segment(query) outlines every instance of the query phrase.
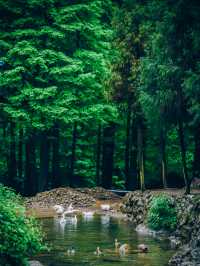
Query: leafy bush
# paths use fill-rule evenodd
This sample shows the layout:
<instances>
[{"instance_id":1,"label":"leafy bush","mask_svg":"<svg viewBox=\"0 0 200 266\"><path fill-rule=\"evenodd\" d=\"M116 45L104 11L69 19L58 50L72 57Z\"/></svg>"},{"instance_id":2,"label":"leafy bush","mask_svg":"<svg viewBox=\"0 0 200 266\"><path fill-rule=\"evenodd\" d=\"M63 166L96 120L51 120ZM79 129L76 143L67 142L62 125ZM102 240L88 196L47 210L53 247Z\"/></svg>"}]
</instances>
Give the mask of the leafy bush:
<instances>
[{"instance_id":1,"label":"leafy bush","mask_svg":"<svg viewBox=\"0 0 200 266\"><path fill-rule=\"evenodd\" d=\"M31 256L42 250L44 247L42 243L42 236L41 231L36 222L33 218L28 218L25 214L25 209L22 204L22 200L20 196L16 195L13 191L1 185L0 186L0 265L26 265L26 260L28 256Z\"/></svg>"},{"instance_id":2,"label":"leafy bush","mask_svg":"<svg viewBox=\"0 0 200 266\"><path fill-rule=\"evenodd\" d=\"M177 222L177 217L176 210L173 203L172 198L169 197L164 195L160 195L162 196L155 197L152 201L148 213L147 218L149 227L154 230L165 230L172 231L176 228Z\"/></svg>"}]
</instances>

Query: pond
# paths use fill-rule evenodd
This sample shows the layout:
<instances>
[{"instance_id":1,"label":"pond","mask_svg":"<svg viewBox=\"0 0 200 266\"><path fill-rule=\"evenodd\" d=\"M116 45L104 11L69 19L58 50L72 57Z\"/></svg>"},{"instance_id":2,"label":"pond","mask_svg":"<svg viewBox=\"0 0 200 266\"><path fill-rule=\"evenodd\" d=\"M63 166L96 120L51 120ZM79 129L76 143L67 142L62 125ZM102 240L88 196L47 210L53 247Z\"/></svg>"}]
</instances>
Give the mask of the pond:
<instances>
[{"instance_id":1,"label":"pond","mask_svg":"<svg viewBox=\"0 0 200 266\"><path fill-rule=\"evenodd\" d=\"M62 224L58 218L46 219L42 219L42 226L46 234L47 242L51 247L51 251L45 254L41 254L36 259L45 265L50 266L62 266L66 265L75 266L99 266L97 265L106 266L164 266L168 264L169 259L174 253L170 250L168 240L158 239L148 236L141 236L136 233L132 224L131 223L118 218L114 218L107 215L96 215L93 217L86 217L78 216L77 221L74 221L73 218L70 218ZM128 254L122 257L116 252L114 245L114 239L117 238L122 243L127 243L131 246ZM149 246L149 253L137 253L137 245L143 243ZM98 257L94 253L98 245L104 253ZM76 250L75 255L68 255L67 250L73 246Z\"/></svg>"}]
</instances>

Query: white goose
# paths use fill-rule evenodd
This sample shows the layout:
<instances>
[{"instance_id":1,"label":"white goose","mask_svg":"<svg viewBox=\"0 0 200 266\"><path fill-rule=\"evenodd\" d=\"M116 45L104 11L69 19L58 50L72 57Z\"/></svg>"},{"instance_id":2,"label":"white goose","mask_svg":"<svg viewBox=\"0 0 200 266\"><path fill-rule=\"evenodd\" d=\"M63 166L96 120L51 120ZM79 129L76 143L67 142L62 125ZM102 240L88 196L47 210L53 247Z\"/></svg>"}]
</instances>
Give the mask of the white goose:
<instances>
[{"instance_id":1,"label":"white goose","mask_svg":"<svg viewBox=\"0 0 200 266\"><path fill-rule=\"evenodd\" d=\"M100 206L101 210L105 211L109 211L110 209L110 205L108 204L101 204Z\"/></svg>"},{"instance_id":2,"label":"white goose","mask_svg":"<svg viewBox=\"0 0 200 266\"><path fill-rule=\"evenodd\" d=\"M53 208L56 212L57 215L62 215L64 211L64 209L62 205L54 205Z\"/></svg>"}]
</instances>

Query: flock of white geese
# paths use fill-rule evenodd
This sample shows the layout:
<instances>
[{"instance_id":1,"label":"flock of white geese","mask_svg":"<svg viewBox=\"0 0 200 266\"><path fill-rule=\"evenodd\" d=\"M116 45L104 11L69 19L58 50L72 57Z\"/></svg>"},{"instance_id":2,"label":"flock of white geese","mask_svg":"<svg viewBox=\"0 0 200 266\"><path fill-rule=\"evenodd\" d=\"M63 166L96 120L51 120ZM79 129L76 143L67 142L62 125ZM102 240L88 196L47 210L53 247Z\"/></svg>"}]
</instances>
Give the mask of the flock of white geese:
<instances>
[{"instance_id":1,"label":"flock of white geese","mask_svg":"<svg viewBox=\"0 0 200 266\"><path fill-rule=\"evenodd\" d=\"M77 213L80 213L80 210L76 209L73 208L72 204L70 204L66 209L61 205L55 205L53 208L59 218L59 222L61 226L65 225L70 215L70 223L74 225L78 224L77 223ZM118 240L119 239L115 239L114 242L115 251L119 253L120 256L124 256L128 253L129 249L129 245L125 243L121 244ZM137 251L143 253L147 253L149 250L148 246L144 244L139 244L137 247ZM91 218L95 215L93 211L82 211L82 214L86 220ZM94 253L97 257L103 255L103 251L101 250L99 246L98 245ZM75 255L75 251L76 252L74 247L70 247L67 251L68 256L70 256ZM110 209L110 205L108 204L103 204L100 206L102 211L109 211Z\"/></svg>"},{"instance_id":2,"label":"flock of white geese","mask_svg":"<svg viewBox=\"0 0 200 266\"><path fill-rule=\"evenodd\" d=\"M76 209L73 208L72 204L70 204L66 209L61 205L55 205L53 208L58 216L60 225L65 225L68 220L69 216L70 218L70 223L76 225L77 223L77 213L80 213L80 210ZM94 216L94 212L92 211L83 211L81 212L84 217L84 218L88 219L93 217Z\"/></svg>"}]
</instances>

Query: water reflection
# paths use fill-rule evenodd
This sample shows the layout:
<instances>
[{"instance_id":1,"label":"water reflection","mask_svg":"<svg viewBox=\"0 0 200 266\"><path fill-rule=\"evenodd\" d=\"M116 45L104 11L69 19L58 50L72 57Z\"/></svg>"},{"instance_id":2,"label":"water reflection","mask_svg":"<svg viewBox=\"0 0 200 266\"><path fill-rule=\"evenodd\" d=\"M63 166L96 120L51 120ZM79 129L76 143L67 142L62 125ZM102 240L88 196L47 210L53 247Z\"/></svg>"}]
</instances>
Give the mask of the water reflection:
<instances>
[{"instance_id":1,"label":"water reflection","mask_svg":"<svg viewBox=\"0 0 200 266\"><path fill-rule=\"evenodd\" d=\"M77 221L74 216L70 217L66 217L65 223L60 223L60 218L48 219L44 219L42 223L47 236L47 241L52 247L51 252L43 254L35 258L47 266L53 265L56 266L66 265L75 266L125 266L162 266L167 265L169 258L172 254L172 253L169 249L168 243L164 241L158 241L151 237L138 235L135 231L132 224L125 222L125 221L113 218L108 215L99 216L98 215L77 216ZM124 256L120 257L119 251L116 251L115 246L115 239L117 238L121 244L127 243L130 247L129 251ZM149 247L150 252L146 254L137 253L137 246L142 243L147 244ZM95 256L94 252L98 246L103 253L103 256ZM69 256L69 251L73 246L76 251L73 256Z\"/></svg>"},{"instance_id":2,"label":"water reflection","mask_svg":"<svg viewBox=\"0 0 200 266\"><path fill-rule=\"evenodd\" d=\"M65 231L66 226L69 229L75 229L77 228L77 224L78 220L76 216L75 214L75 216L65 217L55 217L54 220L54 226L55 230L58 234L61 233L63 235Z\"/></svg>"},{"instance_id":3,"label":"water reflection","mask_svg":"<svg viewBox=\"0 0 200 266\"><path fill-rule=\"evenodd\" d=\"M83 218L85 222L89 222L93 220L94 216L94 212L90 211L85 212L87 211L83 212L82 215L83 213Z\"/></svg>"},{"instance_id":4,"label":"water reflection","mask_svg":"<svg viewBox=\"0 0 200 266\"><path fill-rule=\"evenodd\" d=\"M109 227L110 223L110 216L108 215L102 215L101 218L101 224L105 227Z\"/></svg>"}]
</instances>

